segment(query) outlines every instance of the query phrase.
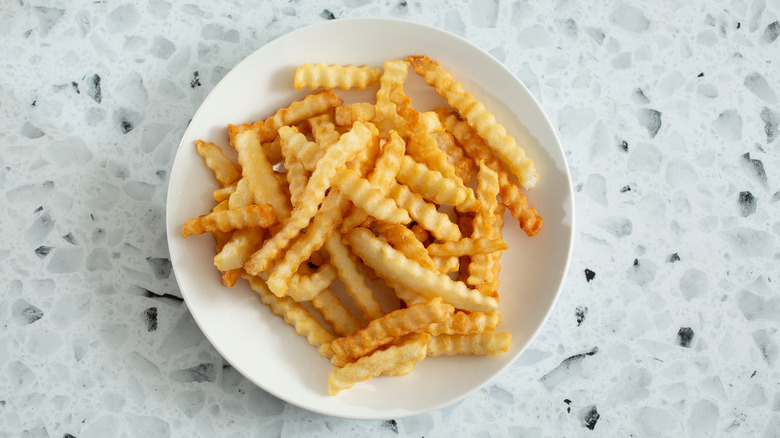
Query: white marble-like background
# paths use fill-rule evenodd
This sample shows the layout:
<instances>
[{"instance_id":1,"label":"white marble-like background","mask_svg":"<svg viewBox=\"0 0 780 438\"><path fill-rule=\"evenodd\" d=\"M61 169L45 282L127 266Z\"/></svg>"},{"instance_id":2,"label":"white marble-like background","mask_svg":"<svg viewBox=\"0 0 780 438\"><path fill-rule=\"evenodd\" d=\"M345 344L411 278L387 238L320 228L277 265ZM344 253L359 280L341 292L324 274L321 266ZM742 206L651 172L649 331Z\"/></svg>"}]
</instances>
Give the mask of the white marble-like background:
<instances>
[{"instance_id":1,"label":"white marble-like background","mask_svg":"<svg viewBox=\"0 0 780 438\"><path fill-rule=\"evenodd\" d=\"M472 0L451 2L334 0L324 1L129 1L3 0L0 4L0 414L0 437L335 436L753 436L780 437L780 178L780 103L780 3L776 0L609 2ZM257 48L288 31L327 19L366 15L399 17L437 26L467 38L502 61L532 90L559 130L576 188L577 228L574 255L563 295L539 338L510 369L479 392L446 409L396 421L352 421L316 415L287 404L256 388L225 363L197 328L181 299L168 259L164 222L167 178L180 136L200 102L231 67Z\"/></svg>"}]
</instances>

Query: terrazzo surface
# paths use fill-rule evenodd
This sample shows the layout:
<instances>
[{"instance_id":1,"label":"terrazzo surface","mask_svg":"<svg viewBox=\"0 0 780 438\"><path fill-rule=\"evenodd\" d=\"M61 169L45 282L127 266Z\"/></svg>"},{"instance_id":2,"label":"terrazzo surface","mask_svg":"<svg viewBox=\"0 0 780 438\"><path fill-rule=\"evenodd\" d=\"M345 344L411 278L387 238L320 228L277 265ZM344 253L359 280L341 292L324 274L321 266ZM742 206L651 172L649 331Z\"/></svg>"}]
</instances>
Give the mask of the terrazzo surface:
<instances>
[{"instance_id":1,"label":"terrazzo surface","mask_svg":"<svg viewBox=\"0 0 780 438\"><path fill-rule=\"evenodd\" d=\"M780 436L780 292L780 194L778 138L780 78L780 5L777 1L523 2L478 0L450 2L286 1L249 2L5 0L0 6L0 335L0 437L98 437L241 436L281 437L412 436L420 437L579 436ZM387 421L353 421L314 414L273 397L240 376L210 345L190 316L172 273L165 236L165 202L169 174L180 139L198 105L222 77L246 55L287 32L325 20L358 16L394 17L432 25L464 37L501 61L528 86L558 130L575 185L576 225L574 253L563 292L547 324L527 351L507 370L482 389L452 406L419 416Z\"/></svg>"}]
</instances>

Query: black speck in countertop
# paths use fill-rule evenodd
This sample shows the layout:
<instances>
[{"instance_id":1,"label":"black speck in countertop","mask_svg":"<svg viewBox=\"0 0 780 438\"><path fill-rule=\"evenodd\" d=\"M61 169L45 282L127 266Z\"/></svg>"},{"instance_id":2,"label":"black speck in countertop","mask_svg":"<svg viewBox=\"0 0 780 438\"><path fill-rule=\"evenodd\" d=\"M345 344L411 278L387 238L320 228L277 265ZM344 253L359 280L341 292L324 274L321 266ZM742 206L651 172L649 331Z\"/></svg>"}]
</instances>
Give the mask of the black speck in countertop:
<instances>
[{"instance_id":1,"label":"black speck in countertop","mask_svg":"<svg viewBox=\"0 0 780 438\"><path fill-rule=\"evenodd\" d=\"M744 191L739 193L738 201L740 208L741 215L744 217L750 216L756 212L756 200L750 191Z\"/></svg>"},{"instance_id":2,"label":"black speck in countertop","mask_svg":"<svg viewBox=\"0 0 780 438\"><path fill-rule=\"evenodd\" d=\"M595 272L591 270L586 268L584 271L587 283L588 282L589 282L595 278L596 274Z\"/></svg>"},{"instance_id":3,"label":"black speck in countertop","mask_svg":"<svg viewBox=\"0 0 780 438\"><path fill-rule=\"evenodd\" d=\"M575 310L576 322L577 320L577 326L579 327L585 319L587 315L589 310L588 307L582 306L578 306Z\"/></svg>"},{"instance_id":4,"label":"black speck in countertop","mask_svg":"<svg viewBox=\"0 0 780 438\"><path fill-rule=\"evenodd\" d=\"M195 382L199 383L204 382L214 382L216 379L216 372L212 363L203 363L193 367L176 371L171 374L171 378L180 382Z\"/></svg>"},{"instance_id":5,"label":"black speck in countertop","mask_svg":"<svg viewBox=\"0 0 780 438\"><path fill-rule=\"evenodd\" d=\"M35 249L35 253L41 258L45 257L50 253L53 248L48 246L46 246L42 245Z\"/></svg>"},{"instance_id":6,"label":"black speck in countertop","mask_svg":"<svg viewBox=\"0 0 780 438\"><path fill-rule=\"evenodd\" d=\"M144 288L139 288L141 291L141 295L148 298L157 299L161 299L168 300L176 304L181 304L184 300L177 296L168 293L160 294L156 293Z\"/></svg>"},{"instance_id":7,"label":"black speck in countertop","mask_svg":"<svg viewBox=\"0 0 780 438\"><path fill-rule=\"evenodd\" d=\"M159 170L155 172L156 176L160 179L163 180L166 178L167 174L166 170Z\"/></svg>"},{"instance_id":8,"label":"black speck in countertop","mask_svg":"<svg viewBox=\"0 0 780 438\"><path fill-rule=\"evenodd\" d=\"M636 270L637 266L638 268L640 264L638 260L638 259L634 259L633 264L633 266Z\"/></svg>"},{"instance_id":9,"label":"black speck in countertop","mask_svg":"<svg viewBox=\"0 0 780 438\"><path fill-rule=\"evenodd\" d=\"M673 253L668 257L667 262L673 263L681 260L680 255L679 257L678 253Z\"/></svg>"},{"instance_id":10,"label":"black speck in countertop","mask_svg":"<svg viewBox=\"0 0 780 438\"><path fill-rule=\"evenodd\" d=\"M383 427L397 434L399 433L398 428L397 421L393 419L385 421L382 425Z\"/></svg>"},{"instance_id":11,"label":"black speck in countertop","mask_svg":"<svg viewBox=\"0 0 780 438\"><path fill-rule=\"evenodd\" d=\"M123 117L119 120L120 128L121 129L123 134L127 134L128 133L134 129L134 125L129 121Z\"/></svg>"},{"instance_id":12,"label":"black speck in countertop","mask_svg":"<svg viewBox=\"0 0 780 438\"><path fill-rule=\"evenodd\" d=\"M600 416L595 405L591 405L582 409L580 412L580 418L582 422L583 426L593 431Z\"/></svg>"},{"instance_id":13,"label":"black speck in countertop","mask_svg":"<svg viewBox=\"0 0 780 438\"><path fill-rule=\"evenodd\" d=\"M336 18L334 14L329 10L328 9L324 9L320 14L321 17L327 20L332 20Z\"/></svg>"},{"instance_id":14,"label":"black speck in countertop","mask_svg":"<svg viewBox=\"0 0 780 438\"><path fill-rule=\"evenodd\" d=\"M34 100L33 101L31 104L31 106L36 107L37 105L37 100L38 99Z\"/></svg>"},{"instance_id":15,"label":"black speck in countertop","mask_svg":"<svg viewBox=\"0 0 780 438\"><path fill-rule=\"evenodd\" d=\"M678 345L686 348L690 348L694 337L694 331L689 327L681 327L677 334L677 343Z\"/></svg>"},{"instance_id":16,"label":"black speck in countertop","mask_svg":"<svg viewBox=\"0 0 780 438\"><path fill-rule=\"evenodd\" d=\"M62 238L67 242L71 244L76 245L75 238L72 233L68 233L62 236Z\"/></svg>"},{"instance_id":17,"label":"black speck in countertop","mask_svg":"<svg viewBox=\"0 0 780 438\"><path fill-rule=\"evenodd\" d=\"M0 400L0 407L5 407L6 405L6 401L4 400Z\"/></svg>"},{"instance_id":18,"label":"black speck in countertop","mask_svg":"<svg viewBox=\"0 0 780 438\"><path fill-rule=\"evenodd\" d=\"M80 94L79 86L77 82L72 80L71 85L73 87L77 94Z\"/></svg>"},{"instance_id":19,"label":"black speck in countertop","mask_svg":"<svg viewBox=\"0 0 780 438\"><path fill-rule=\"evenodd\" d=\"M147 326L147 331L152 332L156 331L158 327L158 323L157 319L158 311L157 307L151 307L146 309L143 313Z\"/></svg>"},{"instance_id":20,"label":"black speck in countertop","mask_svg":"<svg viewBox=\"0 0 780 438\"><path fill-rule=\"evenodd\" d=\"M63 436L63 438L76 438L75 436L69 433L65 433Z\"/></svg>"},{"instance_id":21,"label":"black speck in countertop","mask_svg":"<svg viewBox=\"0 0 780 438\"><path fill-rule=\"evenodd\" d=\"M407 1L403 0L398 4L399 8L406 8L408 5Z\"/></svg>"},{"instance_id":22,"label":"black speck in countertop","mask_svg":"<svg viewBox=\"0 0 780 438\"><path fill-rule=\"evenodd\" d=\"M199 72L194 70L193 74L193 78L190 82L190 86L193 90L194 89L201 86L202 85L199 79Z\"/></svg>"},{"instance_id":23,"label":"black speck in countertop","mask_svg":"<svg viewBox=\"0 0 780 438\"><path fill-rule=\"evenodd\" d=\"M568 398L563 400L567 405L567 413L571 413L571 405L572 401Z\"/></svg>"},{"instance_id":24,"label":"black speck in countertop","mask_svg":"<svg viewBox=\"0 0 780 438\"><path fill-rule=\"evenodd\" d=\"M166 279L170 276L172 268L172 264L168 258L159 258L147 257L146 260L151 266L157 279Z\"/></svg>"},{"instance_id":25,"label":"black speck in countertop","mask_svg":"<svg viewBox=\"0 0 780 438\"><path fill-rule=\"evenodd\" d=\"M619 145L620 149L624 152L628 152L629 146L627 142L628 141L622 140Z\"/></svg>"},{"instance_id":26,"label":"black speck in countertop","mask_svg":"<svg viewBox=\"0 0 780 438\"><path fill-rule=\"evenodd\" d=\"M625 193L630 191L632 190L630 185L623 186L620 190L621 193Z\"/></svg>"},{"instance_id":27,"label":"black speck in countertop","mask_svg":"<svg viewBox=\"0 0 780 438\"><path fill-rule=\"evenodd\" d=\"M702 72L698 74L697 77L700 78L704 77L704 73Z\"/></svg>"},{"instance_id":28,"label":"black speck in countertop","mask_svg":"<svg viewBox=\"0 0 780 438\"><path fill-rule=\"evenodd\" d=\"M34 213L37 213L43 210L43 206L41 206L37 207L34 211Z\"/></svg>"},{"instance_id":29,"label":"black speck in countertop","mask_svg":"<svg viewBox=\"0 0 780 438\"><path fill-rule=\"evenodd\" d=\"M757 370L754 370L750 377L751 378L752 378L757 375Z\"/></svg>"},{"instance_id":30,"label":"black speck in countertop","mask_svg":"<svg viewBox=\"0 0 780 438\"><path fill-rule=\"evenodd\" d=\"M94 74L88 81L88 89L87 93L96 103L101 103L102 99L101 78L98 74Z\"/></svg>"},{"instance_id":31,"label":"black speck in countertop","mask_svg":"<svg viewBox=\"0 0 780 438\"><path fill-rule=\"evenodd\" d=\"M749 152L742 155L743 163L752 174L761 182L765 185L767 184L767 176L762 161L757 159L752 159Z\"/></svg>"}]
</instances>

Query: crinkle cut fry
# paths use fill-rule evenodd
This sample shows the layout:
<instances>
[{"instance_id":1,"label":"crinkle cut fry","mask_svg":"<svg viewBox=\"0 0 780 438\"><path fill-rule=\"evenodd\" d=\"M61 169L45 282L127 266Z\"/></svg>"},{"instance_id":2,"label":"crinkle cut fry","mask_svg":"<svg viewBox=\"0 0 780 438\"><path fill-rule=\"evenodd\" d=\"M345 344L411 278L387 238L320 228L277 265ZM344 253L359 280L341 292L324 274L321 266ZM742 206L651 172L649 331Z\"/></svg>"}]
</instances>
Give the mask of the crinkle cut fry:
<instances>
[{"instance_id":1,"label":"crinkle cut fry","mask_svg":"<svg viewBox=\"0 0 780 438\"><path fill-rule=\"evenodd\" d=\"M366 102L355 103L342 105L334 108L334 124L340 126L351 126L355 121L370 122L374 120L376 116L375 106L373 104Z\"/></svg>"},{"instance_id":2,"label":"crinkle cut fry","mask_svg":"<svg viewBox=\"0 0 780 438\"><path fill-rule=\"evenodd\" d=\"M444 274L428 270L408 258L385 242L373 235L372 231L359 227L347 233L346 239L355 254L362 259L365 264L373 269L382 277L390 282L399 284L428 299L440 297L446 302L462 310L473 311L492 312L497 310L498 304L495 298L484 296L478 292L468 289L464 283L454 281Z\"/></svg>"},{"instance_id":3,"label":"crinkle cut fry","mask_svg":"<svg viewBox=\"0 0 780 438\"><path fill-rule=\"evenodd\" d=\"M431 357L448 356L473 355L486 356L498 356L507 351L511 343L511 333L503 333L487 332L485 333L461 334L444 334L431 337L427 349L427 356Z\"/></svg>"},{"instance_id":4,"label":"crinkle cut fry","mask_svg":"<svg viewBox=\"0 0 780 438\"><path fill-rule=\"evenodd\" d=\"M445 131L443 132L435 132L431 134L436 141L439 148L445 152L448 160L454 167L457 175L460 177L464 185L468 185L472 179L477 165L466 155L464 150L457 142L455 138L451 133Z\"/></svg>"},{"instance_id":5,"label":"crinkle cut fry","mask_svg":"<svg viewBox=\"0 0 780 438\"><path fill-rule=\"evenodd\" d=\"M454 309L438 297L426 302L413 305L404 309L399 309L373 320L364 328L348 336L335 339L332 343L332 349L337 356L348 361L352 361L368 354L380 347L391 342L396 338L419 331L432 324L443 321L453 313Z\"/></svg>"},{"instance_id":6,"label":"crinkle cut fry","mask_svg":"<svg viewBox=\"0 0 780 438\"><path fill-rule=\"evenodd\" d=\"M389 136L389 141L384 144L380 156L376 162L375 167L368 178L369 182L380 191L383 196L386 196L392 183L397 175L405 149L405 143L398 133L394 131L390 131ZM342 222L341 232L345 233L364 222L368 218L368 214L364 209L354 208L350 213Z\"/></svg>"},{"instance_id":7,"label":"crinkle cut fry","mask_svg":"<svg viewBox=\"0 0 780 438\"><path fill-rule=\"evenodd\" d=\"M316 64L305 63L298 68L294 76L294 85L296 89L300 90L306 87L313 89L322 88L330 89L339 88L346 90L352 88L363 89L378 82L380 77L381 71L377 68L372 67L365 65L361 66L349 65L327 65L322 63Z\"/></svg>"},{"instance_id":8,"label":"crinkle cut fry","mask_svg":"<svg viewBox=\"0 0 780 438\"><path fill-rule=\"evenodd\" d=\"M392 247L400 252L410 259L418 263L426 269L436 269L435 263L429 255L424 245L417 238L412 230L402 225L383 222L374 222L371 228L376 232L378 236L386 240Z\"/></svg>"},{"instance_id":9,"label":"crinkle cut fry","mask_svg":"<svg viewBox=\"0 0 780 438\"><path fill-rule=\"evenodd\" d=\"M243 268L251 274L256 275L269 268L272 263L288 245L291 240L298 236L302 229L306 227L315 215L330 185L330 180L337 171L345 166L346 162L359 153L374 137L376 130L357 121L350 132L341 136L338 142L329 148L318 162L307 183L302 203L294 210L290 218L284 224L281 230L270 239L266 240L262 248L254 254Z\"/></svg>"},{"instance_id":10,"label":"crinkle cut fry","mask_svg":"<svg viewBox=\"0 0 780 438\"><path fill-rule=\"evenodd\" d=\"M376 95L376 105L375 109L376 119L378 122L395 119L396 115L396 106L391 100L390 95L393 88L404 83L408 75L408 63L401 60L389 60L384 63L383 70L380 80L380 87Z\"/></svg>"},{"instance_id":11,"label":"crinkle cut fry","mask_svg":"<svg viewBox=\"0 0 780 438\"><path fill-rule=\"evenodd\" d=\"M411 338L401 345L393 345L384 350L379 350L368 356L362 357L358 361L344 365L344 367L335 369L329 374L329 395L336 395L341 391L353 387L355 383L401 368L411 362L419 362L425 358L427 351L427 346L430 340L431 336L427 334L421 334Z\"/></svg>"},{"instance_id":12,"label":"crinkle cut fry","mask_svg":"<svg viewBox=\"0 0 780 438\"><path fill-rule=\"evenodd\" d=\"M245 262L257 248L261 243L264 237L265 229L261 228L259 229L241 229L235 231L230 239L222 247L218 249L214 259L214 263L217 268L222 271L227 271L241 268Z\"/></svg>"},{"instance_id":13,"label":"crinkle cut fry","mask_svg":"<svg viewBox=\"0 0 780 438\"><path fill-rule=\"evenodd\" d=\"M237 135L233 144L238 154L238 160L242 168L242 174L247 183L256 204L268 203L272 205L275 213L281 221L290 216L290 205L289 200L282 192L271 165L268 161L258 139L254 131L248 130Z\"/></svg>"},{"instance_id":14,"label":"crinkle cut fry","mask_svg":"<svg viewBox=\"0 0 780 438\"><path fill-rule=\"evenodd\" d=\"M221 148L213 143L200 140L196 140L195 143L197 151L203 158L206 165L212 172L215 178L220 184L223 187L229 186L237 181L242 176L235 163L224 155Z\"/></svg>"},{"instance_id":15,"label":"crinkle cut fry","mask_svg":"<svg viewBox=\"0 0 780 438\"><path fill-rule=\"evenodd\" d=\"M284 165L286 172L286 178L289 184L290 198L293 208L298 206L300 199L303 195L308 178L306 170L304 166L282 141L282 151L284 159Z\"/></svg>"},{"instance_id":16,"label":"crinkle cut fry","mask_svg":"<svg viewBox=\"0 0 780 438\"><path fill-rule=\"evenodd\" d=\"M480 161L479 163L477 196L479 200L479 209L473 221L473 228L472 237L476 239L482 237L496 238L499 234L494 230L493 225L495 218L495 210L497 206L497 197L499 189L498 174ZM474 286L492 283L493 264L494 260L490 254L473 254L469 266L469 277L466 283Z\"/></svg>"},{"instance_id":17,"label":"crinkle cut fry","mask_svg":"<svg viewBox=\"0 0 780 438\"><path fill-rule=\"evenodd\" d=\"M529 205L526 196L522 192L518 185L513 182L509 173L504 167L499 158L494 155L490 148L480 136L471 128L467 122L460 119L457 114L452 113L445 109L436 110L443 122L448 132L452 133L466 154L475 162L482 160L493 170L498 174L500 187L499 194L503 203L518 221L522 230L529 236L534 236L542 227L543 219L534 208Z\"/></svg>"},{"instance_id":18,"label":"crinkle cut fry","mask_svg":"<svg viewBox=\"0 0 780 438\"><path fill-rule=\"evenodd\" d=\"M473 191L469 188L464 186L459 179L445 177L437 171L430 169L424 164L417 162L410 156L406 155L402 159L402 163L396 178L398 182L405 185L425 198L437 204L450 204L460 211L471 211L476 210L478 206Z\"/></svg>"},{"instance_id":19,"label":"crinkle cut fry","mask_svg":"<svg viewBox=\"0 0 780 438\"><path fill-rule=\"evenodd\" d=\"M316 296L324 290L328 288L337 275L336 270L331 264L324 264L318 268L315 272L311 273L309 269L303 270L309 274L297 274L293 275L288 279L289 289L288 296L296 301L300 302L312 300Z\"/></svg>"},{"instance_id":20,"label":"crinkle cut fry","mask_svg":"<svg viewBox=\"0 0 780 438\"><path fill-rule=\"evenodd\" d=\"M255 122L251 125L229 126L229 133L231 137L231 145L234 134L248 128L256 132L261 142L268 142L274 140L279 129L284 126L290 126L295 125L310 118L323 113L336 106L340 105L344 102L330 90L323 90L317 93L306 96L302 101L297 101L290 104L289 107L280 109L272 116L262 121Z\"/></svg>"},{"instance_id":21,"label":"crinkle cut fry","mask_svg":"<svg viewBox=\"0 0 780 438\"><path fill-rule=\"evenodd\" d=\"M363 328L362 323L354 316L350 312L341 302L337 296L333 294L329 288L325 288L311 300L312 307L319 311L325 321L329 323L335 333L339 336L347 336Z\"/></svg>"},{"instance_id":22,"label":"crinkle cut fry","mask_svg":"<svg viewBox=\"0 0 780 438\"><path fill-rule=\"evenodd\" d=\"M385 314L381 307L380 303L373 294L372 289L366 285L363 276L357 271L357 259L343 243L339 234L332 234L325 242L325 248L330 256L330 263L336 268L339 277L345 285L345 290L350 296L361 313L364 321L369 321L381 317Z\"/></svg>"},{"instance_id":23,"label":"crinkle cut fry","mask_svg":"<svg viewBox=\"0 0 780 438\"><path fill-rule=\"evenodd\" d=\"M478 254L489 254L494 252L508 249L508 244L498 235L494 240L488 237L470 238L466 238L456 241L430 244L427 248L428 253L432 256L459 256Z\"/></svg>"},{"instance_id":24,"label":"crinkle cut fry","mask_svg":"<svg viewBox=\"0 0 780 438\"><path fill-rule=\"evenodd\" d=\"M323 155L325 150L333 144L337 142L341 134L336 129L335 125L331 121L329 114L324 114L307 119L311 129L313 138L318 146L322 151ZM310 167L313 169L313 165Z\"/></svg>"},{"instance_id":25,"label":"crinkle cut fry","mask_svg":"<svg viewBox=\"0 0 780 438\"><path fill-rule=\"evenodd\" d=\"M216 211L200 217L187 220L184 225L182 231L182 237L187 237L191 235L197 235L209 232L219 231L226 232L244 228L267 228L279 223L273 211L272 207L268 204L262 205L253 205L231 210Z\"/></svg>"},{"instance_id":26,"label":"crinkle cut fry","mask_svg":"<svg viewBox=\"0 0 780 438\"><path fill-rule=\"evenodd\" d=\"M485 313L481 312L475 312L467 313L458 311L450 318L441 323L430 324L424 331L432 335L451 334L466 334L491 331L496 329L500 322L500 315L496 312Z\"/></svg>"},{"instance_id":27,"label":"crinkle cut fry","mask_svg":"<svg viewBox=\"0 0 780 438\"><path fill-rule=\"evenodd\" d=\"M407 61L411 63L416 73L424 78L427 83L436 88L437 92L463 117L499 156L513 174L517 177L519 182L524 188L528 189L534 186L539 178L533 161L527 157L524 149L518 145L515 138L507 134L505 128L495 120L495 116L486 109L483 103L478 100L471 94L464 91L462 85L452 78L451 74L445 70L436 62L424 55L408 56Z\"/></svg>"},{"instance_id":28,"label":"crinkle cut fry","mask_svg":"<svg viewBox=\"0 0 780 438\"><path fill-rule=\"evenodd\" d=\"M270 307L273 313L282 318L287 323L293 327L297 334L305 337L309 343L316 348L321 355L331 360L335 356L331 347L331 342L335 339L334 335L323 326L311 315L307 309L290 297L277 297L267 289L266 285L260 278L245 274L241 276L249 283L250 287L255 293L259 295L262 302Z\"/></svg>"},{"instance_id":29,"label":"crinkle cut fry","mask_svg":"<svg viewBox=\"0 0 780 438\"><path fill-rule=\"evenodd\" d=\"M392 199L386 198L380 189L372 185L369 180L361 177L356 170L348 169L342 169L333 177L332 182L344 195L352 201L355 206L361 208L369 214L377 219L393 223L401 223L405 224L411 222L411 219L406 211L398 206Z\"/></svg>"},{"instance_id":30,"label":"crinkle cut fry","mask_svg":"<svg viewBox=\"0 0 780 438\"><path fill-rule=\"evenodd\" d=\"M459 240L462 236L457 225L451 222L447 215L438 211L436 206L425 201L422 196L414 192L408 187L402 184L393 183L388 192L388 196L394 200L398 206L406 210L414 221L415 221L432 234L438 239L443 241L452 240Z\"/></svg>"}]
</instances>

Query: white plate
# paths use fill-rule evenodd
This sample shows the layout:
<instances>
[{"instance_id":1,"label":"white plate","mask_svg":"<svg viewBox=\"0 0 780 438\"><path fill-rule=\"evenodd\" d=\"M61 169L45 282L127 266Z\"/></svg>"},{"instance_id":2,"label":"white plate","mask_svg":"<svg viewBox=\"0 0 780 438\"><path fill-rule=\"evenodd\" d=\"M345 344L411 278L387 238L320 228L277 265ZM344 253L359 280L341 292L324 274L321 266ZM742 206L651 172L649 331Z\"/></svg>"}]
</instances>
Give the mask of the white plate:
<instances>
[{"instance_id":1,"label":"white plate","mask_svg":"<svg viewBox=\"0 0 780 438\"><path fill-rule=\"evenodd\" d=\"M528 90L499 62L467 41L441 30L409 22L387 19L363 18L328 21L284 35L251 54L224 77L199 108L183 138L172 169L167 204L167 231L171 260L181 292L195 320L210 342L238 371L260 387L283 400L315 412L354 419L392 419L424 413L451 404L486 384L514 361L528 345L547 318L559 294L570 258L573 232L573 200L570 176L561 145L547 117ZM327 379L332 366L278 317L274 316L241 280L233 289L224 288L213 265L214 243L210 236L179 237L184 220L208 212L213 205L212 192L217 186L192 144L198 138L227 146L226 124L249 122L267 117L274 111L307 94L292 87L293 74L299 64L317 62L381 66L384 61L419 53L427 54L449 70L495 114L513 136L527 128L537 141L525 150L535 160L542 179L527 197L544 218L544 227L536 237L527 238L510 215L506 214L505 237L511 248L502 257L500 298L501 330L513 334L511 349L499 358L481 357L438 358L423 360L411 374L401 377L377 377L333 397L327 395ZM419 110L431 109L442 102L410 69L410 81L405 89Z\"/></svg>"}]
</instances>

